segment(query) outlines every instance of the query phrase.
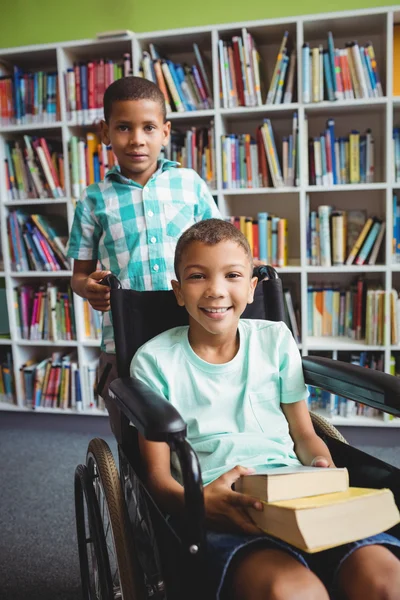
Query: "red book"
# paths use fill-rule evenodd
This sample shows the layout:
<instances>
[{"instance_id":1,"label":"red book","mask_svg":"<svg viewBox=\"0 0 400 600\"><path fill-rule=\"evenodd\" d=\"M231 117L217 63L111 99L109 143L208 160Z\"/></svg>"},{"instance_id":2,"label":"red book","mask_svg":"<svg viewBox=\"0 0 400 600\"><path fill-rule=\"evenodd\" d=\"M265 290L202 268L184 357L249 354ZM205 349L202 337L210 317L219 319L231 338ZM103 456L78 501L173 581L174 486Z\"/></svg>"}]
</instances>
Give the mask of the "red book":
<instances>
[{"instance_id":1,"label":"red book","mask_svg":"<svg viewBox=\"0 0 400 600\"><path fill-rule=\"evenodd\" d=\"M240 217L234 217L234 221L233 223L236 228L240 230Z\"/></svg>"},{"instance_id":2,"label":"red book","mask_svg":"<svg viewBox=\"0 0 400 600\"><path fill-rule=\"evenodd\" d=\"M253 258L258 259L259 259L259 237L258 222L257 220L253 220L252 228L253 230Z\"/></svg>"},{"instance_id":3,"label":"red book","mask_svg":"<svg viewBox=\"0 0 400 600\"><path fill-rule=\"evenodd\" d=\"M94 63L92 62L88 62L87 66L88 78L88 109L92 111L95 107L95 82Z\"/></svg>"},{"instance_id":4,"label":"red book","mask_svg":"<svg viewBox=\"0 0 400 600\"><path fill-rule=\"evenodd\" d=\"M66 337L67 341L72 339L71 330L71 324L70 311L68 295L64 295L64 299L63 297L64 302L65 320Z\"/></svg>"},{"instance_id":5,"label":"red book","mask_svg":"<svg viewBox=\"0 0 400 600\"><path fill-rule=\"evenodd\" d=\"M96 91L97 95L96 108L101 109L103 105L103 97L105 90L105 74L104 70L105 68L103 59L100 59L96 66L96 75L97 73L96 82Z\"/></svg>"},{"instance_id":6,"label":"red book","mask_svg":"<svg viewBox=\"0 0 400 600\"><path fill-rule=\"evenodd\" d=\"M336 87L337 91L343 95L343 89L344 91L342 76L341 71L340 58L335 52L334 61L335 71Z\"/></svg>"},{"instance_id":7,"label":"red book","mask_svg":"<svg viewBox=\"0 0 400 600\"><path fill-rule=\"evenodd\" d=\"M259 172L261 173L262 183L262 187L268 187L269 185L268 168L267 163L267 159L265 151L264 146L261 130L260 126L257 130L257 144L258 156Z\"/></svg>"},{"instance_id":8,"label":"red book","mask_svg":"<svg viewBox=\"0 0 400 600\"><path fill-rule=\"evenodd\" d=\"M244 88L243 81L242 69L241 65L239 45L238 40L234 38L233 41L233 59L236 79L237 93L238 93L239 103L241 106L245 106Z\"/></svg>"},{"instance_id":9,"label":"red book","mask_svg":"<svg viewBox=\"0 0 400 600\"><path fill-rule=\"evenodd\" d=\"M251 163L250 146L250 135L246 133L245 138L245 158L246 166L247 180L246 184L249 188L253 187L252 182L252 167Z\"/></svg>"},{"instance_id":10,"label":"red book","mask_svg":"<svg viewBox=\"0 0 400 600\"><path fill-rule=\"evenodd\" d=\"M81 94L81 86L80 69L79 65L74 65L75 83L76 108L77 112L82 110Z\"/></svg>"}]
</instances>

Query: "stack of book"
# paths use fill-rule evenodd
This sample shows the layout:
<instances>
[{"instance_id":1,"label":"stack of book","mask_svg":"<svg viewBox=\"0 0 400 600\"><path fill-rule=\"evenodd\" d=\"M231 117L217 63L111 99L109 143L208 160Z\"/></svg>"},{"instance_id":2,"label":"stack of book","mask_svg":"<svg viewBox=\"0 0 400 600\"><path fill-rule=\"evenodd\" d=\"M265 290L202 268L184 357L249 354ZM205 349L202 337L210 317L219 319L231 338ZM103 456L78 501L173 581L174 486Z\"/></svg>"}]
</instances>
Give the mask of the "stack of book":
<instances>
[{"instance_id":1,"label":"stack of book","mask_svg":"<svg viewBox=\"0 0 400 600\"><path fill-rule=\"evenodd\" d=\"M365 135L360 135L359 130L352 130L348 137L335 138L335 124L334 119L328 119L326 130L318 136L309 139L309 184L328 187L339 184L351 184L370 183L374 182L374 139L370 129L367 129Z\"/></svg>"},{"instance_id":2,"label":"stack of book","mask_svg":"<svg viewBox=\"0 0 400 600\"><path fill-rule=\"evenodd\" d=\"M66 223L59 224L59 220L55 218L36 214L28 215L19 210L10 211L7 220L8 238L12 271L58 271L70 269L70 263L67 257L66 243L67 238L58 234L58 228L65 228ZM54 223L58 224L57 231L53 227Z\"/></svg>"},{"instance_id":3,"label":"stack of book","mask_svg":"<svg viewBox=\"0 0 400 600\"><path fill-rule=\"evenodd\" d=\"M33 198L61 198L65 196L64 173L64 161L61 142L57 140L48 141L43 137L32 137L24 134L23 141L5 142L5 164L7 191L8 200L21 200Z\"/></svg>"},{"instance_id":4,"label":"stack of book","mask_svg":"<svg viewBox=\"0 0 400 600\"><path fill-rule=\"evenodd\" d=\"M140 72L142 76L158 85L164 96L167 109L167 113L191 111L213 108L211 78L207 70L207 65L197 43L193 43L193 47L196 64L192 65L175 63L170 60L153 44L149 44L149 51L143 51Z\"/></svg>"},{"instance_id":5,"label":"stack of book","mask_svg":"<svg viewBox=\"0 0 400 600\"><path fill-rule=\"evenodd\" d=\"M337 416L348 418L356 416L363 416L371 418L383 418L383 413L377 409L349 400L316 387L308 386L309 395L308 400L308 404L309 410L320 413L329 418ZM359 353L351 353L349 359L344 359L352 364L380 371L384 371L384 357L382 353L368 353L364 351Z\"/></svg>"},{"instance_id":6,"label":"stack of book","mask_svg":"<svg viewBox=\"0 0 400 600\"><path fill-rule=\"evenodd\" d=\"M292 124L292 131L289 136L283 138L282 143L281 158L279 157L270 119L264 119L263 125L257 128L257 140L253 139L250 134L230 134L221 136L222 151L223 185L224 189L239 188L248 188L269 187L270 181L275 188L297 186L299 182L298 155L298 115L294 112Z\"/></svg>"},{"instance_id":7,"label":"stack of book","mask_svg":"<svg viewBox=\"0 0 400 600\"><path fill-rule=\"evenodd\" d=\"M85 138L79 138L76 136L71 136L69 143L70 165L70 174L72 194L73 198L79 198L87 186L102 180L108 170L118 163L111 147L102 144L97 134L88 131Z\"/></svg>"},{"instance_id":8,"label":"stack of book","mask_svg":"<svg viewBox=\"0 0 400 600\"><path fill-rule=\"evenodd\" d=\"M13 367L12 358L12 353L4 348L0 351L0 402L15 403L15 387Z\"/></svg>"},{"instance_id":9,"label":"stack of book","mask_svg":"<svg viewBox=\"0 0 400 600\"><path fill-rule=\"evenodd\" d=\"M265 92L263 83L264 75L260 56L253 37L246 28L242 28L241 35L235 35L228 41L219 40L218 44L219 50L219 59L222 108L234 108L240 106L251 107L260 106L264 103L271 104L292 103L295 75L296 56L295 51L289 52L288 47L289 32L285 31L278 53L267 95Z\"/></svg>"},{"instance_id":10,"label":"stack of book","mask_svg":"<svg viewBox=\"0 0 400 600\"><path fill-rule=\"evenodd\" d=\"M263 506L262 511L251 508L246 509L257 526L265 532L309 553L314 553L348 543L383 532L397 524L400 520L399 510L396 506L393 494L389 489L373 489L349 487L348 469L307 467L303 466L276 468L270 466L257 469L256 474L241 477L235 484L235 491L249 495L260 500Z\"/></svg>"},{"instance_id":11,"label":"stack of book","mask_svg":"<svg viewBox=\"0 0 400 600\"><path fill-rule=\"evenodd\" d=\"M20 339L33 340L70 341L76 339L76 331L72 291L69 285L48 283L43 285L32 285L24 284L14 289L14 302L17 333Z\"/></svg>"},{"instance_id":12,"label":"stack of book","mask_svg":"<svg viewBox=\"0 0 400 600\"><path fill-rule=\"evenodd\" d=\"M393 130L393 154L392 152L393 158L393 181L396 183L400 183L400 128L396 126Z\"/></svg>"},{"instance_id":13,"label":"stack of book","mask_svg":"<svg viewBox=\"0 0 400 600\"><path fill-rule=\"evenodd\" d=\"M88 339L100 340L102 335L102 313L94 309L86 298L82 298L83 304L84 327L85 337Z\"/></svg>"},{"instance_id":14,"label":"stack of book","mask_svg":"<svg viewBox=\"0 0 400 600\"><path fill-rule=\"evenodd\" d=\"M338 285L316 284L309 285L307 290L308 312L308 335L318 337L345 337L359 341L364 340L367 345L384 345L385 304L385 292L380 284L369 281L360 276L347 290Z\"/></svg>"},{"instance_id":15,"label":"stack of book","mask_svg":"<svg viewBox=\"0 0 400 600\"><path fill-rule=\"evenodd\" d=\"M380 250L383 245L383 240L386 227L386 223L377 217L367 217L366 210L335 210L333 206L327 205L320 205L317 210L309 212L307 231L307 250L308 264L312 266L330 267L330 266L375 264Z\"/></svg>"},{"instance_id":16,"label":"stack of book","mask_svg":"<svg viewBox=\"0 0 400 600\"><path fill-rule=\"evenodd\" d=\"M104 59L76 63L73 67L67 69L65 74L66 108L70 125L90 125L104 118L103 109L103 95L108 86L116 80L127 76L132 75L131 57L129 53L125 53L120 61L116 61Z\"/></svg>"},{"instance_id":17,"label":"stack of book","mask_svg":"<svg viewBox=\"0 0 400 600\"><path fill-rule=\"evenodd\" d=\"M60 117L58 77L57 73L40 71L34 72L24 72L18 66L9 69L9 73L0 77L0 126L19 125L38 123L49 123L58 121Z\"/></svg>"},{"instance_id":18,"label":"stack of book","mask_svg":"<svg viewBox=\"0 0 400 600\"><path fill-rule=\"evenodd\" d=\"M242 216L236 216L226 217L225 219L230 222L244 234L250 246L254 258L258 259L272 266L279 267L283 267L288 265L288 234L287 219L274 216L264 212L259 212L257 218Z\"/></svg>"},{"instance_id":19,"label":"stack of book","mask_svg":"<svg viewBox=\"0 0 400 600\"><path fill-rule=\"evenodd\" d=\"M374 50L372 43L368 42L363 46L359 46L357 41L348 42L344 49L335 48L332 32L328 32L327 50L321 45L310 49L309 43L304 43L302 49L302 95L304 103L354 99L383 97L383 92Z\"/></svg>"},{"instance_id":20,"label":"stack of book","mask_svg":"<svg viewBox=\"0 0 400 600\"><path fill-rule=\"evenodd\" d=\"M200 128L192 127L185 132L176 131L172 131L169 144L166 150L166 156L171 160L179 162L182 167L194 169L212 190L216 188L216 169L215 146L215 134L214 123L212 122L210 127Z\"/></svg>"}]
</instances>

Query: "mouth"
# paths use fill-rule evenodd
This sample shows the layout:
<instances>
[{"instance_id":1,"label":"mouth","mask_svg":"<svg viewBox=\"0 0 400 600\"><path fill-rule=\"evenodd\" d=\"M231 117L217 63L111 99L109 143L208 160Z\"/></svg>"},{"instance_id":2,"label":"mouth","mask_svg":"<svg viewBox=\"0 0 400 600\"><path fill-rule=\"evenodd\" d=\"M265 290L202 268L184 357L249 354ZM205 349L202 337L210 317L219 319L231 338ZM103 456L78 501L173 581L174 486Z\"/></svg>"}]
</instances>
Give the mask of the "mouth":
<instances>
[{"instance_id":1,"label":"mouth","mask_svg":"<svg viewBox=\"0 0 400 600\"><path fill-rule=\"evenodd\" d=\"M223 319L226 314L230 311L232 307L222 307L212 308L200 307L200 309L207 317L215 320L222 319Z\"/></svg>"},{"instance_id":2,"label":"mouth","mask_svg":"<svg viewBox=\"0 0 400 600\"><path fill-rule=\"evenodd\" d=\"M139 161L144 160L148 158L147 155L143 154L128 154L126 155L130 160L135 161Z\"/></svg>"}]
</instances>

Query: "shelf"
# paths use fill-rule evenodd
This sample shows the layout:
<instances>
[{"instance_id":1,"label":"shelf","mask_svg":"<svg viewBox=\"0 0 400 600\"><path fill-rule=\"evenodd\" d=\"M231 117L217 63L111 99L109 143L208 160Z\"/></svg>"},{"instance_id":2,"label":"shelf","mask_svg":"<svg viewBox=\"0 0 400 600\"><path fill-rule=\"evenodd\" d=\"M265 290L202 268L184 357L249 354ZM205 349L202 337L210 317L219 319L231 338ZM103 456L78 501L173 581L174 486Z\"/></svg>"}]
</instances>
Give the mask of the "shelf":
<instances>
[{"instance_id":1,"label":"shelf","mask_svg":"<svg viewBox=\"0 0 400 600\"><path fill-rule=\"evenodd\" d=\"M261 113L266 115L271 112L278 113L294 112L298 110L300 105L297 103L293 103L291 104L264 104L260 106L254 107L246 107L224 108L220 108L219 113L224 117L234 117L249 116L253 115L256 116Z\"/></svg>"},{"instance_id":2,"label":"shelf","mask_svg":"<svg viewBox=\"0 0 400 600\"><path fill-rule=\"evenodd\" d=\"M61 340L53 341L55 340L29 340L17 339L16 341L17 345L21 346L46 347L78 347L78 342L74 340L73 341Z\"/></svg>"},{"instance_id":3,"label":"shelf","mask_svg":"<svg viewBox=\"0 0 400 600\"><path fill-rule=\"evenodd\" d=\"M387 100L386 96L381 98L366 98L350 100L340 100L331 102L327 101L304 105L305 112L312 114L319 113L327 114L338 111L343 112L343 113L363 110L366 111L372 110L378 107L383 107L387 105Z\"/></svg>"},{"instance_id":4,"label":"shelf","mask_svg":"<svg viewBox=\"0 0 400 600\"><path fill-rule=\"evenodd\" d=\"M187 119L191 120L192 118L196 119L205 118L213 118L215 115L215 109L205 109L203 110L190 111L180 112L172 112L167 114L167 120L176 121Z\"/></svg>"},{"instance_id":5,"label":"shelf","mask_svg":"<svg viewBox=\"0 0 400 600\"><path fill-rule=\"evenodd\" d=\"M63 205L69 202L69 198L59 198L55 199L53 198L41 199L33 199L15 200L5 201L3 204L8 207L18 206L35 205L51 205L58 204Z\"/></svg>"},{"instance_id":6,"label":"shelf","mask_svg":"<svg viewBox=\"0 0 400 600\"><path fill-rule=\"evenodd\" d=\"M306 192L309 193L321 192L328 193L334 192L363 191L386 190L388 186L386 183L379 182L381 183L351 184L344 184L336 185L328 187L326 186L306 186Z\"/></svg>"},{"instance_id":7,"label":"shelf","mask_svg":"<svg viewBox=\"0 0 400 600\"><path fill-rule=\"evenodd\" d=\"M54 121L56 122L34 123L24 124L18 125L14 125L4 126L0 127L0 133L23 133L27 131L31 131L49 129L59 129L63 126L61 121Z\"/></svg>"},{"instance_id":8,"label":"shelf","mask_svg":"<svg viewBox=\"0 0 400 600\"><path fill-rule=\"evenodd\" d=\"M67 409L53 408L48 408L40 407L32 408L24 406L18 406L18 405L5 402L0 402L0 411L5 411L9 410L15 412L20 412L42 414L60 414L64 415L87 416L93 416L108 417L108 412L105 410L96 409L80 410Z\"/></svg>"},{"instance_id":9,"label":"shelf","mask_svg":"<svg viewBox=\"0 0 400 600\"><path fill-rule=\"evenodd\" d=\"M383 352L385 350L385 346L370 345L366 345L364 341L358 341L343 337L319 337L309 336L305 344L307 350L334 351L336 350L341 351L379 351Z\"/></svg>"},{"instance_id":10,"label":"shelf","mask_svg":"<svg viewBox=\"0 0 400 600\"><path fill-rule=\"evenodd\" d=\"M295 193L298 194L301 188L295 187L283 187L279 188L269 187L263 187L261 188L223 188L221 189L221 193L226 196L237 195L245 195L268 194L291 194Z\"/></svg>"},{"instance_id":11,"label":"shelf","mask_svg":"<svg viewBox=\"0 0 400 600\"><path fill-rule=\"evenodd\" d=\"M17 278L42 278L40 279L67 277L69 278L72 277L72 271L61 270L59 271L10 271L10 277Z\"/></svg>"},{"instance_id":12,"label":"shelf","mask_svg":"<svg viewBox=\"0 0 400 600\"><path fill-rule=\"evenodd\" d=\"M86 339L81 342L83 346L92 347L100 347L101 343L101 341L100 340L92 339Z\"/></svg>"},{"instance_id":13,"label":"shelf","mask_svg":"<svg viewBox=\"0 0 400 600\"><path fill-rule=\"evenodd\" d=\"M4 346L11 345L12 341L11 338L0 338L0 346Z\"/></svg>"},{"instance_id":14,"label":"shelf","mask_svg":"<svg viewBox=\"0 0 400 600\"><path fill-rule=\"evenodd\" d=\"M393 105L396 106L400 106L400 96L395 96L397 97L393 97Z\"/></svg>"},{"instance_id":15,"label":"shelf","mask_svg":"<svg viewBox=\"0 0 400 600\"><path fill-rule=\"evenodd\" d=\"M387 269L385 265L344 265L342 266L333 266L329 267L315 266L306 266L306 273L350 273L377 272L381 273L386 271Z\"/></svg>"}]
</instances>

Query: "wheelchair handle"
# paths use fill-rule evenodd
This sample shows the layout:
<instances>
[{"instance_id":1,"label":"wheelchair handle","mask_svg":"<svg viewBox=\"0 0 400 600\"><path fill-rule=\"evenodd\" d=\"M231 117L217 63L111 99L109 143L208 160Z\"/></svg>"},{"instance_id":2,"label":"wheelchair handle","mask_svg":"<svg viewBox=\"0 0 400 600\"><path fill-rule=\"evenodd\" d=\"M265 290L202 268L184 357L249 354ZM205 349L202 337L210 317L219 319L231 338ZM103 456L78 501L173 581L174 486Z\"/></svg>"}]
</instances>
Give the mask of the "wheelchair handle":
<instances>
[{"instance_id":1,"label":"wheelchair handle","mask_svg":"<svg viewBox=\"0 0 400 600\"><path fill-rule=\"evenodd\" d=\"M253 271L253 276L258 278L258 282L268 279L277 279L279 278L278 274L274 268L272 266L268 265L260 265L262 266L255 267Z\"/></svg>"},{"instance_id":2,"label":"wheelchair handle","mask_svg":"<svg viewBox=\"0 0 400 600\"><path fill-rule=\"evenodd\" d=\"M112 289L122 289L122 287L121 283L117 277L113 274L111 273L107 275L99 282L102 285L108 286Z\"/></svg>"}]
</instances>

